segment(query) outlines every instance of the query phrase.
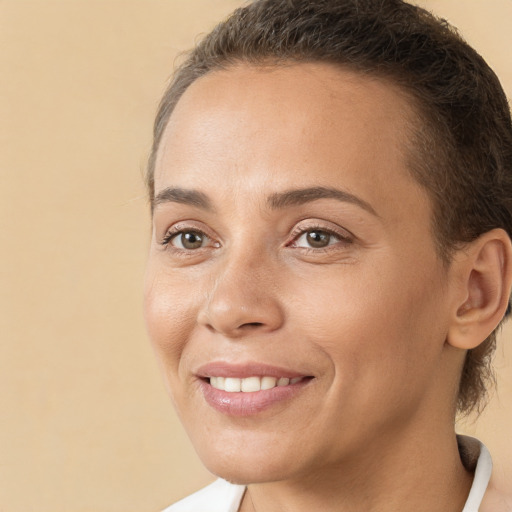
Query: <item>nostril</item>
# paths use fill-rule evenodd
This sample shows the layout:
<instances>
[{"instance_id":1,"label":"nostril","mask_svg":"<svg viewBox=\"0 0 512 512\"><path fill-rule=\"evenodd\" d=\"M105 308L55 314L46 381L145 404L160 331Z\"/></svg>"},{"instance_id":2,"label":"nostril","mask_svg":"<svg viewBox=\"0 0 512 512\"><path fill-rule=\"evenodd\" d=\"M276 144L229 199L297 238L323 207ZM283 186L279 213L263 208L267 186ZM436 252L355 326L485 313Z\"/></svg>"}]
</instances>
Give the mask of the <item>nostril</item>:
<instances>
[{"instance_id":1,"label":"nostril","mask_svg":"<svg viewBox=\"0 0 512 512\"><path fill-rule=\"evenodd\" d=\"M249 323L244 323L239 326L237 330L249 330L258 328L264 326L264 323L260 322L247 322ZM210 332L216 332L216 330L214 326L210 324L207 324L206 327Z\"/></svg>"}]
</instances>

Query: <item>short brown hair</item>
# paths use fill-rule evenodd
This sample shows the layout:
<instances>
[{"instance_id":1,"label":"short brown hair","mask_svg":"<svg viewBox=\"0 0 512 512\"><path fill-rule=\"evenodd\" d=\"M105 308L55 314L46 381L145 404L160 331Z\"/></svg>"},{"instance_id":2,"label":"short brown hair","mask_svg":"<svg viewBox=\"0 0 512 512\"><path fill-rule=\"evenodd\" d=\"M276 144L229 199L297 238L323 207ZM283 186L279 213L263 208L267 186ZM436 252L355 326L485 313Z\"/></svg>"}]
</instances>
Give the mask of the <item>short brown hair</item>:
<instances>
[{"instance_id":1,"label":"short brown hair","mask_svg":"<svg viewBox=\"0 0 512 512\"><path fill-rule=\"evenodd\" d=\"M433 232L440 256L448 265L455 249L494 228L502 228L512 235L512 124L506 96L496 76L480 55L465 42L447 22L418 7L399 0L257 0L237 10L203 39L178 69L160 104L154 127L154 140L148 168L147 181L151 202L154 195L154 164L161 137L176 104L189 85L206 73L242 62L253 64L321 61L350 68L358 72L391 80L408 93L418 114L417 130L411 135L412 151L409 160L410 172L427 191L433 204ZM457 406L459 413L468 413L483 406L488 381L493 379L491 360L496 342L495 331L482 344L467 353L460 382Z\"/></svg>"}]
</instances>

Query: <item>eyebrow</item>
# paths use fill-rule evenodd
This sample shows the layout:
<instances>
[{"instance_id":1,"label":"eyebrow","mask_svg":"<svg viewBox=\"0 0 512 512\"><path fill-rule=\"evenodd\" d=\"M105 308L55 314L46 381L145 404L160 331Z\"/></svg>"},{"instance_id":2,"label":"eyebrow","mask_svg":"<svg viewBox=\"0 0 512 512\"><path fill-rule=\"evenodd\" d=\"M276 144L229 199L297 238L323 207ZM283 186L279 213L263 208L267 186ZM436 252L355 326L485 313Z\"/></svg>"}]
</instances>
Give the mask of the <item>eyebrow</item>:
<instances>
[{"instance_id":1,"label":"eyebrow","mask_svg":"<svg viewBox=\"0 0 512 512\"><path fill-rule=\"evenodd\" d=\"M190 189L167 187L159 192L155 197L153 203L153 208L161 204L171 202L186 204L198 207L205 210L212 211L213 209L211 202L207 195L198 191Z\"/></svg>"},{"instance_id":2,"label":"eyebrow","mask_svg":"<svg viewBox=\"0 0 512 512\"><path fill-rule=\"evenodd\" d=\"M372 206L364 200L346 191L329 187L310 187L312 188L295 189L273 194L268 199L268 203L272 209L279 209L291 206L296 206L321 199L333 199L354 204L374 215L379 216Z\"/></svg>"},{"instance_id":3,"label":"eyebrow","mask_svg":"<svg viewBox=\"0 0 512 512\"><path fill-rule=\"evenodd\" d=\"M362 199L346 191L329 187L308 187L310 188L294 189L272 194L269 196L267 201L271 209L281 209L292 206L297 206L321 199L333 199L354 204L374 215L378 217L377 213L369 203ZM172 202L191 205L209 211L213 211L214 209L210 200L206 194L196 190L171 187L167 187L157 194L153 202L153 208L160 204Z\"/></svg>"}]
</instances>

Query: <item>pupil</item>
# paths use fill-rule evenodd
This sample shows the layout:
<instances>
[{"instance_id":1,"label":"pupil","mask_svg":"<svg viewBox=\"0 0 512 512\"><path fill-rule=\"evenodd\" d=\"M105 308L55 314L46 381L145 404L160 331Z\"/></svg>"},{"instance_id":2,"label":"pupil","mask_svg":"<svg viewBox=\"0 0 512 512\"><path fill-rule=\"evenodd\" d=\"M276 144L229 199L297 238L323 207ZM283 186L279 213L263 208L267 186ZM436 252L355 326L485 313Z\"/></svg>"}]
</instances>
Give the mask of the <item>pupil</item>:
<instances>
[{"instance_id":1,"label":"pupil","mask_svg":"<svg viewBox=\"0 0 512 512\"><path fill-rule=\"evenodd\" d=\"M182 234L182 246L188 249L193 249L201 247L203 241L201 236L199 233L193 232L189 232Z\"/></svg>"},{"instance_id":2,"label":"pupil","mask_svg":"<svg viewBox=\"0 0 512 512\"><path fill-rule=\"evenodd\" d=\"M328 245L330 240L330 234L320 231L312 231L307 234L307 240L309 244L313 247L318 248L324 247Z\"/></svg>"}]
</instances>

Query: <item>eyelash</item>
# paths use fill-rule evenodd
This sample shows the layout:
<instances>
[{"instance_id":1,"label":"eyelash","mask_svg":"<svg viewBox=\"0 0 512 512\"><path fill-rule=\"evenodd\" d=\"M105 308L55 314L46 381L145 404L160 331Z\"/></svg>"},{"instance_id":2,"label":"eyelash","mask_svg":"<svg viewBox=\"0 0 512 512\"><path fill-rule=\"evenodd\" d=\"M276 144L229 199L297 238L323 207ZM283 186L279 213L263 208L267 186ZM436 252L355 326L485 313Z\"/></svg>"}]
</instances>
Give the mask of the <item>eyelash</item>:
<instances>
[{"instance_id":1,"label":"eyelash","mask_svg":"<svg viewBox=\"0 0 512 512\"><path fill-rule=\"evenodd\" d=\"M288 247L292 246L293 247L302 236L308 233L315 232L319 232L327 234L328 236L337 238L339 243L346 245L352 243L354 239L348 232L343 232L330 228L316 224L316 225L301 226L292 231L292 241L287 245ZM309 252L319 253L334 250L336 243L334 244L330 244L322 248L306 247L301 247L295 246L299 249Z\"/></svg>"},{"instance_id":2,"label":"eyelash","mask_svg":"<svg viewBox=\"0 0 512 512\"><path fill-rule=\"evenodd\" d=\"M176 226L168 230L161 242L160 241L161 245L167 248L171 247L175 250L180 253L185 253L194 252L194 249L183 249L175 247L172 247L171 242L172 240L180 235L187 233L194 233L200 235L209 241L213 239L203 230L197 228L191 227L186 227ZM215 246L219 246L221 245L215 242ZM197 248L202 249L203 247Z\"/></svg>"},{"instance_id":3,"label":"eyelash","mask_svg":"<svg viewBox=\"0 0 512 512\"><path fill-rule=\"evenodd\" d=\"M292 247L301 237L309 232L319 232L327 234L328 236L337 238L339 243L348 244L352 243L354 239L349 233L339 231L319 225L312 225L305 227L299 227L292 231L291 235L292 239L291 242L287 243L285 247ZM211 241L213 239L203 230L191 227L186 227L176 226L168 231L160 242L165 248L172 248L176 253L185 254L189 254L204 248L192 249L183 249L171 246L171 242L174 238L186 233L196 233ZM301 247L295 246L297 248L306 251L311 251L317 253L333 250L331 246L337 244L330 244L322 248L306 247ZM216 247L221 247L218 242L213 245Z\"/></svg>"}]
</instances>

